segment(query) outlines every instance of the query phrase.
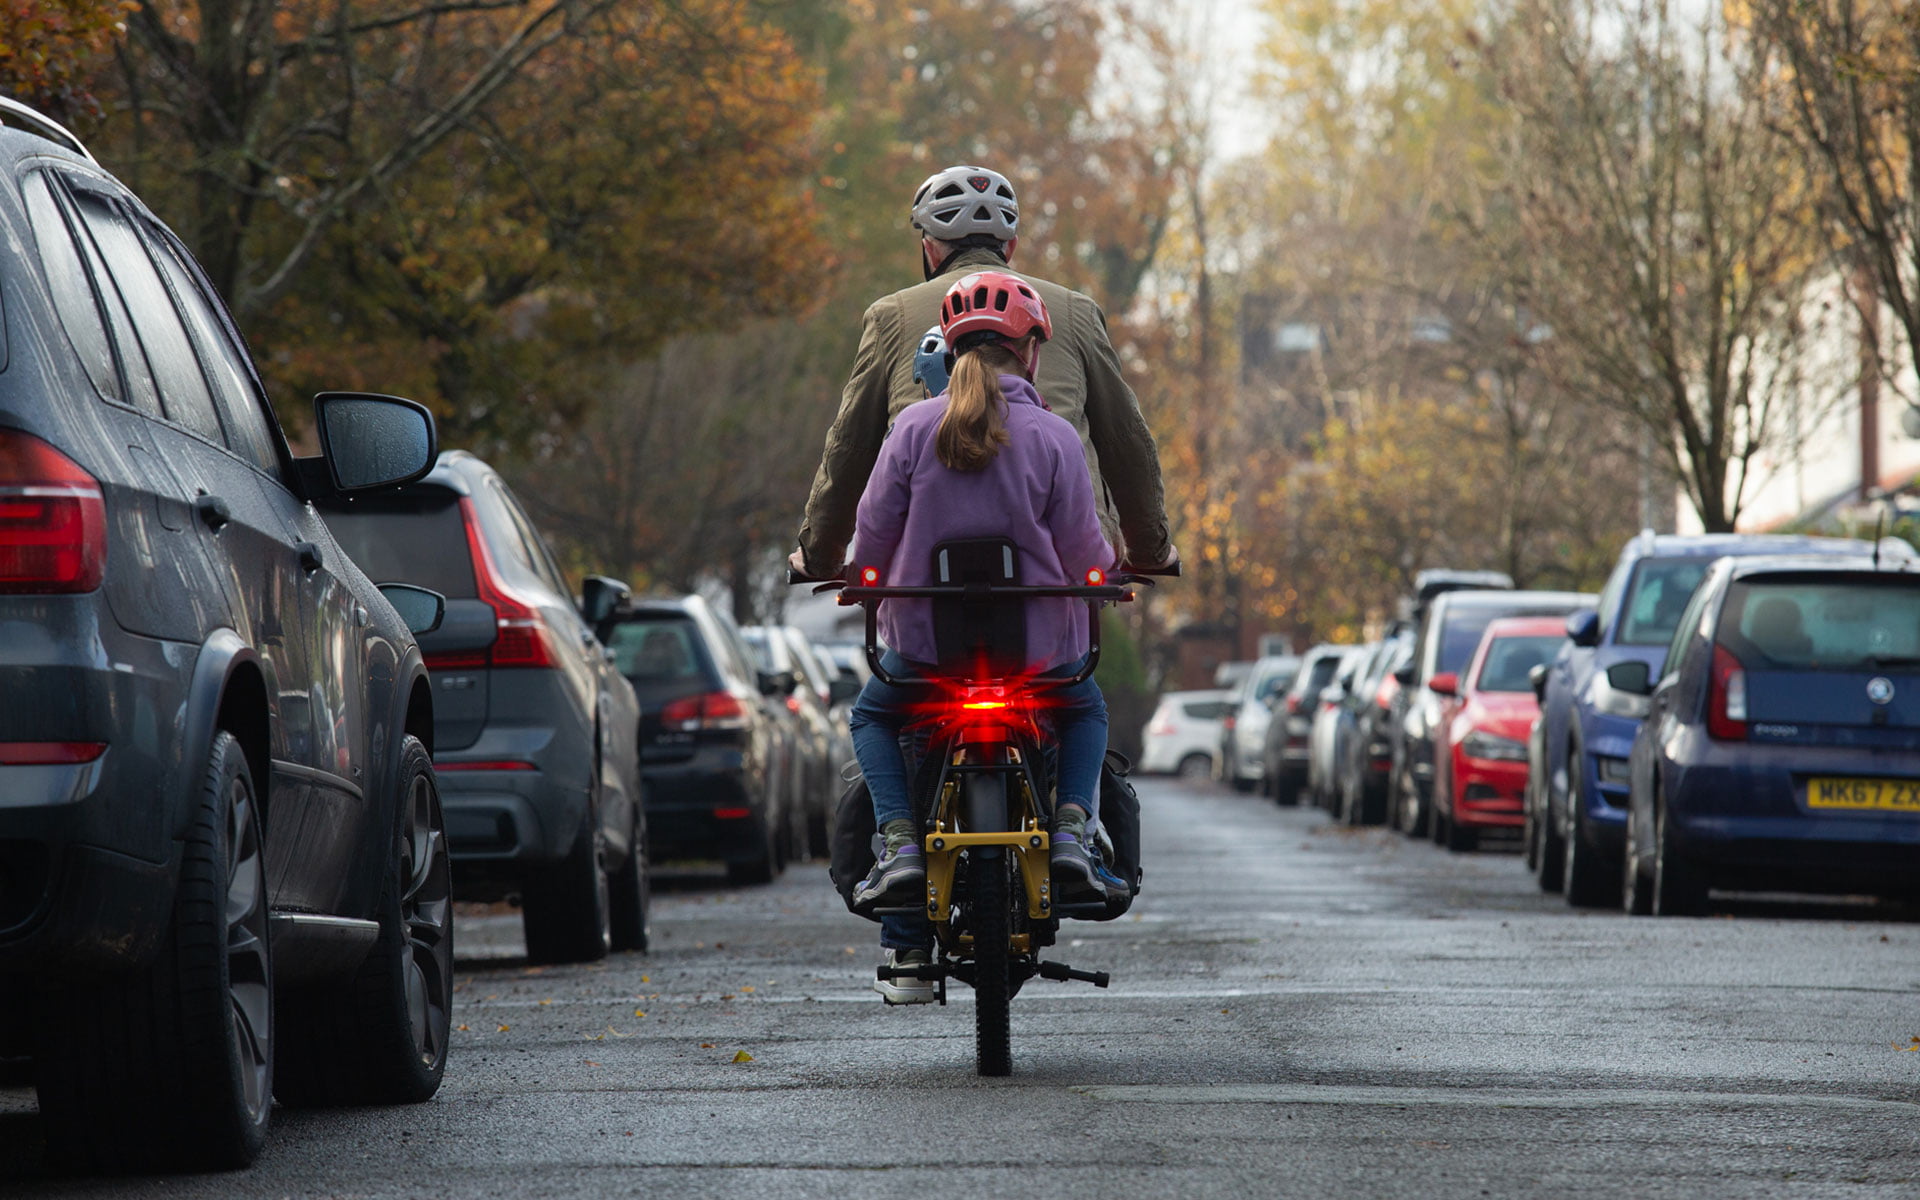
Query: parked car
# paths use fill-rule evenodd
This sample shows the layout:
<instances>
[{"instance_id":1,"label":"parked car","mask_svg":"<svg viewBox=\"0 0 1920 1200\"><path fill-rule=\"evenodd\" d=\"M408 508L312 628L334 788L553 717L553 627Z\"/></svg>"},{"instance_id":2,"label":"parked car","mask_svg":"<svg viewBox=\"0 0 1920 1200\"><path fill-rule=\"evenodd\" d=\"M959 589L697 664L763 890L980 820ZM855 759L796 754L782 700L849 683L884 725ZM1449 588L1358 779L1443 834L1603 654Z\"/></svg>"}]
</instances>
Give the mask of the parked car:
<instances>
[{"instance_id":1,"label":"parked car","mask_svg":"<svg viewBox=\"0 0 1920 1200\"><path fill-rule=\"evenodd\" d=\"M768 883L785 867L793 844L792 821L797 810L789 783L786 694L779 679L761 672L731 618L696 596L638 599L623 605L600 626L619 671L631 681L641 705L640 760L653 861L723 859L730 880L739 883Z\"/></svg>"},{"instance_id":2,"label":"parked car","mask_svg":"<svg viewBox=\"0 0 1920 1200\"><path fill-rule=\"evenodd\" d=\"M1322 691L1331 683L1350 646L1322 644L1310 648L1300 659L1301 666L1284 692L1275 692L1268 704L1272 715L1266 727L1261 747L1261 779L1264 792L1282 806L1296 806L1308 776L1309 738Z\"/></svg>"},{"instance_id":3,"label":"parked car","mask_svg":"<svg viewBox=\"0 0 1920 1200\"><path fill-rule=\"evenodd\" d=\"M826 678L799 631L786 626L748 626L741 631L761 671L776 677L786 689L780 698L795 721L795 752L791 762L794 812L792 823L790 857L796 860L827 853L829 824L838 792L837 738L829 709L831 699Z\"/></svg>"},{"instance_id":4,"label":"parked car","mask_svg":"<svg viewBox=\"0 0 1920 1200\"><path fill-rule=\"evenodd\" d=\"M1393 751L1392 722L1401 685L1396 673L1412 659L1416 632L1407 624L1398 624L1384 637L1376 654L1356 680L1347 701L1355 719L1352 731L1344 744L1335 768L1335 786L1338 793L1337 815L1344 825L1382 824L1387 818L1388 790Z\"/></svg>"},{"instance_id":5,"label":"parked car","mask_svg":"<svg viewBox=\"0 0 1920 1200\"><path fill-rule=\"evenodd\" d=\"M1219 689L1167 692L1160 699L1142 734L1143 753L1139 769L1145 773L1172 774L1191 780L1212 778L1221 735L1221 722L1231 703L1231 692Z\"/></svg>"},{"instance_id":6,"label":"parked car","mask_svg":"<svg viewBox=\"0 0 1920 1200\"><path fill-rule=\"evenodd\" d=\"M1437 692L1431 685L1439 675L1455 676L1468 664L1488 624L1501 617L1566 615L1593 606L1596 598L1590 593L1476 590L1447 592L1435 598L1420 629L1413 660L1397 674L1403 686L1400 703L1404 711L1395 728L1390 807L1398 829L1410 836L1423 836L1429 831L1433 783L1436 770L1436 742L1459 704L1458 697Z\"/></svg>"},{"instance_id":7,"label":"parked car","mask_svg":"<svg viewBox=\"0 0 1920 1200\"><path fill-rule=\"evenodd\" d=\"M1257 659L1234 690L1231 706L1222 721L1221 777L1238 791L1250 792L1259 786L1263 766L1262 755L1266 730L1272 715L1269 701L1290 686L1300 666L1300 658L1290 655L1276 655Z\"/></svg>"},{"instance_id":8,"label":"parked car","mask_svg":"<svg viewBox=\"0 0 1920 1200\"><path fill-rule=\"evenodd\" d=\"M645 950L650 880L637 751L639 704L593 628L627 592L625 585L599 576L587 579L583 604L577 604L546 543L505 481L485 462L466 451L447 451L426 477L394 493L320 504L328 526L354 561L376 576L432 587L447 597L446 619L421 645L434 683L436 766L445 803L457 898L484 901L519 897L528 961L538 964L599 960L611 950Z\"/></svg>"},{"instance_id":9,"label":"parked car","mask_svg":"<svg viewBox=\"0 0 1920 1200\"><path fill-rule=\"evenodd\" d=\"M1238 660L1218 663L1215 669L1213 679L1214 688L1223 690L1232 691L1238 688L1255 665L1252 660Z\"/></svg>"},{"instance_id":10,"label":"parked car","mask_svg":"<svg viewBox=\"0 0 1920 1200\"><path fill-rule=\"evenodd\" d=\"M1680 616L1715 557L1779 554L1868 553L1872 543L1842 539L1768 535L1656 535L1649 531L1635 537L1622 549L1593 613L1574 615L1568 622L1569 638L1549 668L1543 692L1539 756L1545 769L1529 776L1523 837L1529 866L1537 872L1542 890L1563 892L1576 907L1618 903L1627 792L1627 759L1645 705L1639 697L1623 696L1606 685L1607 671L1617 662L1638 661L1658 675ZM1910 557L1905 544L1888 541L1888 555Z\"/></svg>"},{"instance_id":11,"label":"parked car","mask_svg":"<svg viewBox=\"0 0 1920 1200\"><path fill-rule=\"evenodd\" d=\"M1610 687L1648 698L1648 712L1629 752L1630 790L1623 870L1627 910L1682 915L1704 911L1710 889L1878 893L1912 900L1920 882L1920 565L1904 558L1823 556L1719 559L1680 618L1658 676L1639 660L1615 663L1608 671Z\"/></svg>"},{"instance_id":12,"label":"parked car","mask_svg":"<svg viewBox=\"0 0 1920 1200\"><path fill-rule=\"evenodd\" d=\"M1438 675L1428 686L1446 696L1451 681L1462 703L1444 731L1434 793L1433 829L1435 840L1454 852L1476 849L1484 829L1520 829L1527 776L1527 737L1540 709L1532 685L1532 671L1550 660L1566 640L1565 621L1557 617L1500 618L1490 623L1468 668L1453 681Z\"/></svg>"},{"instance_id":13,"label":"parked car","mask_svg":"<svg viewBox=\"0 0 1920 1200\"><path fill-rule=\"evenodd\" d=\"M1348 701L1359 673L1379 649L1379 643L1368 643L1362 646L1352 647L1342 656L1331 683L1321 692L1311 725L1308 742L1307 796L1318 807L1338 817L1340 797L1334 783L1336 768L1356 723L1355 711Z\"/></svg>"},{"instance_id":14,"label":"parked car","mask_svg":"<svg viewBox=\"0 0 1920 1200\"><path fill-rule=\"evenodd\" d=\"M402 485L431 468L436 432L425 408L386 396L328 392L314 401L321 455L293 459L232 319L185 246L63 128L13 101L0 101L0 276L6 287L0 346L0 793L0 993L7 1053L31 1056L48 1158L84 1172L241 1167L261 1151L274 1105L400 1104L432 1097L445 1069L454 974L443 819L432 761L434 699L414 636L439 619L440 598L411 587L376 588L335 542L308 502Z\"/></svg>"}]
</instances>

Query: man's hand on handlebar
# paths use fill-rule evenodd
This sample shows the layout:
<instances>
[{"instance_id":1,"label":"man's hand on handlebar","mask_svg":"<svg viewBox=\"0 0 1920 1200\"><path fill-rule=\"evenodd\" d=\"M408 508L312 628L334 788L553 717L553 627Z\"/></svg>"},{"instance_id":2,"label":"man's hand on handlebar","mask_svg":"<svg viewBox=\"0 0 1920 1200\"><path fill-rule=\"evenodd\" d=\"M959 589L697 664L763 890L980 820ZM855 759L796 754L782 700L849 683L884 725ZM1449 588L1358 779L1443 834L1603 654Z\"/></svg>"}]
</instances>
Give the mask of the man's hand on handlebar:
<instances>
[{"instance_id":1,"label":"man's hand on handlebar","mask_svg":"<svg viewBox=\"0 0 1920 1200\"><path fill-rule=\"evenodd\" d=\"M847 577L847 568L844 564L830 573L820 574L808 570L803 550L797 549L790 554L788 561L787 583L791 586L806 584L814 584L844 582Z\"/></svg>"},{"instance_id":2,"label":"man's hand on handlebar","mask_svg":"<svg viewBox=\"0 0 1920 1200\"><path fill-rule=\"evenodd\" d=\"M1177 577L1181 575L1181 560L1177 547L1170 546L1165 562L1150 565L1125 562L1117 569L1121 575Z\"/></svg>"}]
</instances>

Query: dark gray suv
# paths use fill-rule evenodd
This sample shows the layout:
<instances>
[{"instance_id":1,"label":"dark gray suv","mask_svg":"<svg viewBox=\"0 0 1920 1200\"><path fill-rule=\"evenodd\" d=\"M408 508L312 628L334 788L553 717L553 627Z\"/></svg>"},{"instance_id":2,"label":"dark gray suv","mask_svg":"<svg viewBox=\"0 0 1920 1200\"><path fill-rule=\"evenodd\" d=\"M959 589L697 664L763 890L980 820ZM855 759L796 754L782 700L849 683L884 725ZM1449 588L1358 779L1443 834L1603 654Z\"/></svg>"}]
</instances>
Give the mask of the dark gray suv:
<instances>
[{"instance_id":1,"label":"dark gray suv","mask_svg":"<svg viewBox=\"0 0 1920 1200\"><path fill-rule=\"evenodd\" d=\"M292 459L229 314L179 241L59 127L9 105L0 135L0 816L0 1007L6 1050L31 1054L49 1152L80 1169L236 1166L259 1153L273 1105L416 1102L435 1093L445 1066L452 969L448 860L433 764L433 696L411 626L425 631L439 619L440 597L414 589L378 590L338 547L310 501L402 484L431 467L435 429L425 408L387 397L334 393L315 401L322 456Z\"/></svg>"},{"instance_id":2,"label":"dark gray suv","mask_svg":"<svg viewBox=\"0 0 1920 1200\"><path fill-rule=\"evenodd\" d=\"M538 963L592 961L614 950L646 950L649 878L645 815L639 804L639 712L634 692L592 627L629 593L624 584L590 576L578 606L544 541L502 478L482 460L465 451L448 451L424 479L396 492L323 503L326 521L349 554L371 575L431 588L447 597L444 624L420 640L434 681L435 747L460 898L487 900L519 895L529 960Z\"/></svg>"}]
</instances>

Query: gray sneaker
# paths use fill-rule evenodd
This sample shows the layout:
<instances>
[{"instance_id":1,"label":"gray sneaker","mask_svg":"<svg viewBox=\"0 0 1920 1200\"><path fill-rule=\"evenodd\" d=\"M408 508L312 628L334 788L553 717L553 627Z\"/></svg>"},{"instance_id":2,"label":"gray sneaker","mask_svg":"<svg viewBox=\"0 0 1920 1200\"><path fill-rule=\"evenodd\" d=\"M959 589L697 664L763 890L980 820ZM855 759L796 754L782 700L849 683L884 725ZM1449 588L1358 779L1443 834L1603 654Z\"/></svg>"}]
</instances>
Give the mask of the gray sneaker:
<instances>
[{"instance_id":1,"label":"gray sneaker","mask_svg":"<svg viewBox=\"0 0 1920 1200\"><path fill-rule=\"evenodd\" d=\"M1050 868L1056 901L1061 904L1104 903L1108 897L1099 880L1098 868L1088 846L1085 817L1075 809L1069 809L1057 817L1051 839Z\"/></svg>"},{"instance_id":2,"label":"gray sneaker","mask_svg":"<svg viewBox=\"0 0 1920 1200\"><path fill-rule=\"evenodd\" d=\"M876 978L873 987L888 1005L931 1004L936 998L934 981L909 978L889 980ZM931 964L931 952L924 949L910 949L904 950L886 949L883 965L891 967L924 966Z\"/></svg>"},{"instance_id":3,"label":"gray sneaker","mask_svg":"<svg viewBox=\"0 0 1920 1200\"><path fill-rule=\"evenodd\" d=\"M883 831L885 848L867 877L853 890L853 911L864 915L877 908L919 907L925 904L926 875L924 857L911 821L889 821Z\"/></svg>"}]
</instances>

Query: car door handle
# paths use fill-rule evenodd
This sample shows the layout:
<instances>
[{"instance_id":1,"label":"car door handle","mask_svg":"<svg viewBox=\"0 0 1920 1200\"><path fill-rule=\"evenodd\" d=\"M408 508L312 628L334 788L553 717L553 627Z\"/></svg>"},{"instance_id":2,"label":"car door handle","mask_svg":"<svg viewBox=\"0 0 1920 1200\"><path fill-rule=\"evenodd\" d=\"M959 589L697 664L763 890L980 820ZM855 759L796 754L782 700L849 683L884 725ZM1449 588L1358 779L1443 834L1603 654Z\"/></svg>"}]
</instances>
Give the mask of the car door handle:
<instances>
[{"instance_id":1,"label":"car door handle","mask_svg":"<svg viewBox=\"0 0 1920 1200\"><path fill-rule=\"evenodd\" d=\"M230 508L220 497L204 493L194 498L193 507L200 520L212 530L218 531L232 520Z\"/></svg>"},{"instance_id":2,"label":"car door handle","mask_svg":"<svg viewBox=\"0 0 1920 1200\"><path fill-rule=\"evenodd\" d=\"M299 564L303 572L310 575L318 571L323 564L320 551L316 544L304 541L295 544L294 548L297 555Z\"/></svg>"}]
</instances>

